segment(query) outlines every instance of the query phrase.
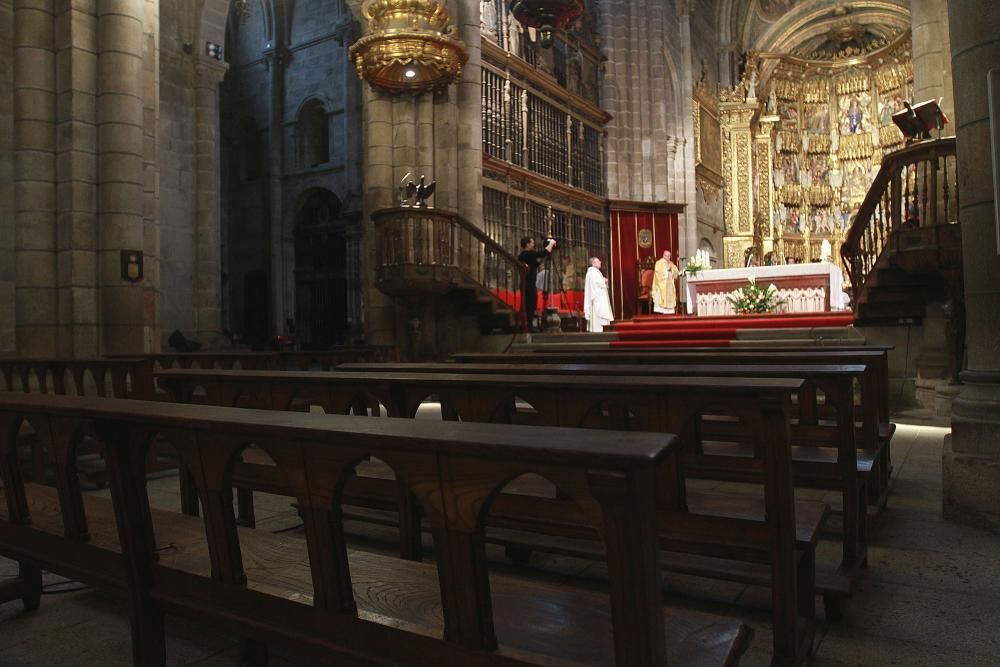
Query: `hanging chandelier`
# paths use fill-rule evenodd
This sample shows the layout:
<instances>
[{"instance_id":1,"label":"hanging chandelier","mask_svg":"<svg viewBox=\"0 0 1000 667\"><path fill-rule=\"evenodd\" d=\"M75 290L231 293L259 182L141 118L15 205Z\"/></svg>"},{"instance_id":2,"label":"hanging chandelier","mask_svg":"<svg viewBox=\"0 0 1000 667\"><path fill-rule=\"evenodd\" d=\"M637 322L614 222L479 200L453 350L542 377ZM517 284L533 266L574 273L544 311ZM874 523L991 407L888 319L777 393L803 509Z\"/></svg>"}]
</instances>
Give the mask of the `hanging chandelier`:
<instances>
[{"instance_id":1,"label":"hanging chandelier","mask_svg":"<svg viewBox=\"0 0 1000 667\"><path fill-rule=\"evenodd\" d=\"M543 48L551 48L554 42L554 32L559 29L563 29L569 26L581 16L584 10L584 0L513 0L510 4L510 11L519 22L527 27L538 29L541 37L540 43Z\"/></svg>"},{"instance_id":2,"label":"hanging chandelier","mask_svg":"<svg viewBox=\"0 0 1000 667\"><path fill-rule=\"evenodd\" d=\"M363 7L363 14L368 22L368 32L350 47L350 54L360 78L372 85L392 93L419 92L443 88L458 79L468 58L464 43L454 36L456 31L443 4L432 0L368 0Z\"/></svg>"}]
</instances>

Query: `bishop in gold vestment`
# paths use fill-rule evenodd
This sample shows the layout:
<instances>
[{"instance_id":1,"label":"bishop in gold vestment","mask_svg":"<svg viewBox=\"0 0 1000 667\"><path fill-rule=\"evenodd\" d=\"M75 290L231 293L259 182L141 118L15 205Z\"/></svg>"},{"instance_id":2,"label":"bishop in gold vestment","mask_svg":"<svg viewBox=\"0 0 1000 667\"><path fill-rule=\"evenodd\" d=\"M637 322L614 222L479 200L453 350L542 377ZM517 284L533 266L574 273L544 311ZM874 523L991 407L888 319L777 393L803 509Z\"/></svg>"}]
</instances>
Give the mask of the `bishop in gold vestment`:
<instances>
[{"instance_id":1,"label":"bishop in gold vestment","mask_svg":"<svg viewBox=\"0 0 1000 667\"><path fill-rule=\"evenodd\" d=\"M654 265L654 279L652 289L653 309L654 313L674 314L677 306L677 295L675 281L679 274L679 268L671 261L672 255L670 250L665 250L661 258Z\"/></svg>"}]
</instances>

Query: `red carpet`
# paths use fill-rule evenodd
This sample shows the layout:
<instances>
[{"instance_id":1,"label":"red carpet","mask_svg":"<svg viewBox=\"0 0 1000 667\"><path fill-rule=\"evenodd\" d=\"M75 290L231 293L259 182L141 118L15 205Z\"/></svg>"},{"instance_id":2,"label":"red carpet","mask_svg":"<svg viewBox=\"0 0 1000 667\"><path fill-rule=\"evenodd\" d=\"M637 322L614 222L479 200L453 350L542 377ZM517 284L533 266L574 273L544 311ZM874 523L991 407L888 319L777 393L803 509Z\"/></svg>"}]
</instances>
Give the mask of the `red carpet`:
<instances>
[{"instance_id":1,"label":"red carpet","mask_svg":"<svg viewBox=\"0 0 1000 667\"><path fill-rule=\"evenodd\" d=\"M647 315L613 323L612 330L618 335L618 339L610 343L610 347L699 347L726 346L737 337L737 331L743 329L759 329L841 327L853 325L854 319L853 313L822 313L751 315L723 317L698 317L675 315Z\"/></svg>"}]
</instances>

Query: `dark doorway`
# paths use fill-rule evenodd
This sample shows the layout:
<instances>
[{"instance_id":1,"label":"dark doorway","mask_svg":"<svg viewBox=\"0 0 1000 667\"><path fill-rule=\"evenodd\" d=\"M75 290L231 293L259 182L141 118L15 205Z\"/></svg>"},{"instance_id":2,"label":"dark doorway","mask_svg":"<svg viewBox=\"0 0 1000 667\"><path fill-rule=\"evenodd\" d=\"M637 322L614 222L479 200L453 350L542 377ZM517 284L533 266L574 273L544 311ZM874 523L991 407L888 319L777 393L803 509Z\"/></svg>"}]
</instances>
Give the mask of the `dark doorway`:
<instances>
[{"instance_id":1,"label":"dark doorway","mask_svg":"<svg viewBox=\"0 0 1000 667\"><path fill-rule=\"evenodd\" d=\"M334 194L324 189L314 189L305 193L296 218L295 237L296 337L303 349L321 349L345 343L349 334L347 300L347 250L345 221L337 218L340 212L340 202Z\"/></svg>"},{"instance_id":2,"label":"dark doorway","mask_svg":"<svg viewBox=\"0 0 1000 667\"><path fill-rule=\"evenodd\" d=\"M262 349L267 344L269 337L268 307L270 292L269 281L267 271L260 268L246 272L243 279L243 341L250 344L255 349Z\"/></svg>"}]
</instances>

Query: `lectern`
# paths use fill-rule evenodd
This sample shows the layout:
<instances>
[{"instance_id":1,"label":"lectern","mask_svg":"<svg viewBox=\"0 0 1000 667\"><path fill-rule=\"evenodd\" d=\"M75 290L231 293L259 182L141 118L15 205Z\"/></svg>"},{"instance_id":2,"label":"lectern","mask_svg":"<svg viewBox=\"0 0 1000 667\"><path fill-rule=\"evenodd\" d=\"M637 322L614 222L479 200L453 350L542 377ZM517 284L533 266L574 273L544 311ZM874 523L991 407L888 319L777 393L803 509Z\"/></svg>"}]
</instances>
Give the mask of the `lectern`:
<instances>
[{"instance_id":1,"label":"lectern","mask_svg":"<svg viewBox=\"0 0 1000 667\"><path fill-rule=\"evenodd\" d=\"M904 109L892 115L892 120L904 135L907 144L917 140L931 138L930 131L935 128L940 136L941 128L949 121L936 100L930 100L913 105L909 102L904 102Z\"/></svg>"}]
</instances>

